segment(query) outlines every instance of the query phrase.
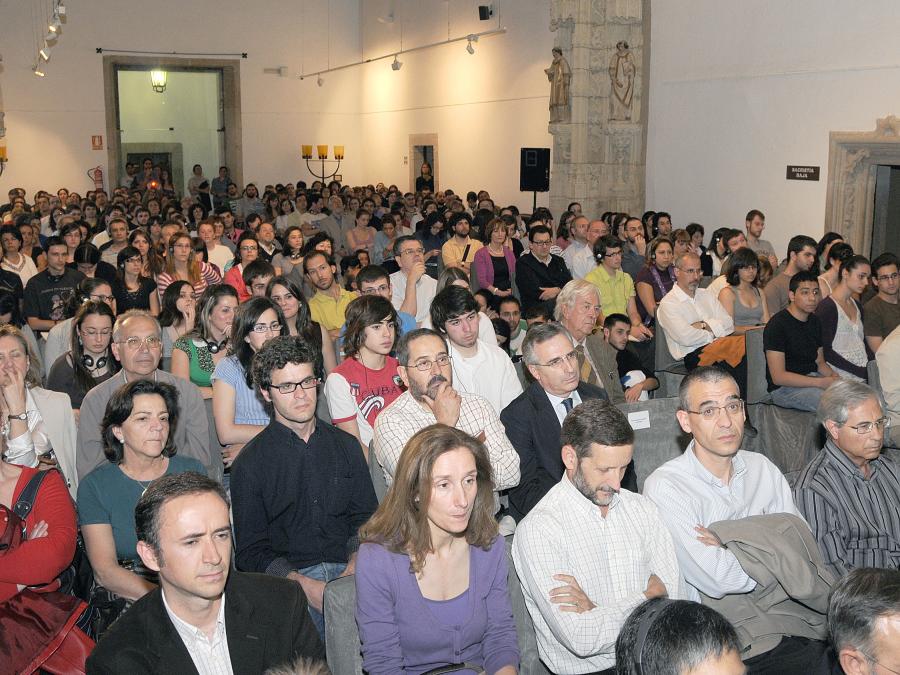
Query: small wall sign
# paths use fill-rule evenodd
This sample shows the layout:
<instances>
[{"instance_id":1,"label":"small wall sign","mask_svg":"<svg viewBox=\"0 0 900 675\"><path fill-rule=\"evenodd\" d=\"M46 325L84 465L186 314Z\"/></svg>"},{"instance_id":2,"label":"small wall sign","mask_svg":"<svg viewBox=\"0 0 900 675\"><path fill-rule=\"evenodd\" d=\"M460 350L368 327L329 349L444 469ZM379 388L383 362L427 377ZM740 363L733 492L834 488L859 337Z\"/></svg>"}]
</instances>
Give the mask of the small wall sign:
<instances>
[{"instance_id":1,"label":"small wall sign","mask_svg":"<svg viewBox=\"0 0 900 675\"><path fill-rule=\"evenodd\" d=\"M820 171L820 166L803 166L787 165L786 180L796 180L819 181Z\"/></svg>"},{"instance_id":2,"label":"small wall sign","mask_svg":"<svg viewBox=\"0 0 900 675\"><path fill-rule=\"evenodd\" d=\"M103 150L103 135L91 135L91 142L92 150Z\"/></svg>"}]
</instances>

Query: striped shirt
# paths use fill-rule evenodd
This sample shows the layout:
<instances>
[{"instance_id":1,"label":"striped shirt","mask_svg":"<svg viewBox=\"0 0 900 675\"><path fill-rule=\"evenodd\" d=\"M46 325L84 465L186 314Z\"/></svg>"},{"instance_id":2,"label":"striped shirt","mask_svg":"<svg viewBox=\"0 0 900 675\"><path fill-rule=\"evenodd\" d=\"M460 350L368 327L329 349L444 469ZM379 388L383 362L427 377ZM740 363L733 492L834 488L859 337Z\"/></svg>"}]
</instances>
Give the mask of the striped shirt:
<instances>
[{"instance_id":1,"label":"striped shirt","mask_svg":"<svg viewBox=\"0 0 900 675\"><path fill-rule=\"evenodd\" d=\"M883 454L868 463L872 474L867 480L859 469L830 438L824 448L807 466L800 475L793 489L797 506L808 521L825 561L839 578L855 568L869 567L897 569L900 564L900 466L892 457Z\"/></svg>"},{"instance_id":2,"label":"striped shirt","mask_svg":"<svg viewBox=\"0 0 900 675\"><path fill-rule=\"evenodd\" d=\"M162 596L164 608L186 648L196 668L199 675L234 675L228 645L224 610L225 598L222 593L215 629L211 639L199 628L188 623L176 615L167 603L164 590Z\"/></svg>"}]
</instances>

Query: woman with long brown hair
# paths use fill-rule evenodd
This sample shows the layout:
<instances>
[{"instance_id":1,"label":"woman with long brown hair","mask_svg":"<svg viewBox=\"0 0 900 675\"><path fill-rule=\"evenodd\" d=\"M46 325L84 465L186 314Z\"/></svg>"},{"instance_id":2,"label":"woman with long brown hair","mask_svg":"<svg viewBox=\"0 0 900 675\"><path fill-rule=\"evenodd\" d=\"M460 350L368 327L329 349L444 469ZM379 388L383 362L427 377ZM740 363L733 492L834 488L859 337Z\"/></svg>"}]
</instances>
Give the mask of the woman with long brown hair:
<instances>
[{"instance_id":1,"label":"woman with long brown hair","mask_svg":"<svg viewBox=\"0 0 900 675\"><path fill-rule=\"evenodd\" d=\"M460 430L437 423L414 434L401 454L392 485L379 509L360 530L361 545L356 562L357 621L362 644L363 668L371 675L424 672L437 667L463 662L499 675L515 675L519 661L516 632L507 587L507 560L504 540L494 519L493 484L489 457L483 444Z\"/></svg>"},{"instance_id":2,"label":"woman with long brown hair","mask_svg":"<svg viewBox=\"0 0 900 675\"><path fill-rule=\"evenodd\" d=\"M220 283L223 279L213 266L199 259L194 250L192 237L183 231L172 236L168 243L165 271L157 277L157 289L161 299L166 289L173 282L179 280L187 281L193 288L195 296L199 297L208 286Z\"/></svg>"}]
</instances>

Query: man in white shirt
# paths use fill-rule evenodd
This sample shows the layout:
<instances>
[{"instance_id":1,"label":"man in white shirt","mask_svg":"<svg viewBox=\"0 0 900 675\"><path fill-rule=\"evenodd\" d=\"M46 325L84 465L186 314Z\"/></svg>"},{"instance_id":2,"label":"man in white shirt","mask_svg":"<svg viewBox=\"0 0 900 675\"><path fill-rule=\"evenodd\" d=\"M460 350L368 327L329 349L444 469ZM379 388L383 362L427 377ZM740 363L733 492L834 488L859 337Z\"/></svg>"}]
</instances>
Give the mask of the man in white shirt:
<instances>
[{"instance_id":1,"label":"man in white shirt","mask_svg":"<svg viewBox=\"0 0 900 675\"><path fill-rule=\"evenodd\" d=\"M515 356L521 354L521 347L524 341L527 330L527 323L522 319L521 304L519 299L514 296L511 296L501 299L498 308L499 317L509 325L511 333L509 347L510 353Z\"/></svg>"},{"instance_id":2,"label":"man in white shirt","mask_svg":"<svg viewBox=\"0 0 900 675\"><path fill-rule=\"evenodd\" d=\"M686 596L672 539L656 508L646 497L621 488L621 480L632 457L634 434L625 415L606 400L588 400L568 414L562 426L562 459L566 469L561 481L546 494L518 525L513 544L513 557L527 607L533 621L541 660L555 673L615 673L615 643L620 630L630 613L646 599L667 595L676 600Z\"/></svg>"},{"instance_id":3,"label":"man in white shirt","mask_svg":"<svg viewBox=\"0 0 900 675\"><path fill-rule=\"evenodd\" d=\"M423 321L428 317L431 303L436 293L437 281L425 274L424 247L420 240L410 236L396 238L393 249L400 270L390 275L392 290L392 303L396 309L415 316L417 324L421 326Z\"/></svg>"},{"instance_id":4,"label":"man in white shirt","mask_svg":"<svg viewBox=\"0 0 900 675\"><path fill-rule=\"evenodd\" d=\"M562 257L570 271L573 279L582 279L595 268L597 264L592 251L592 244L589 245L587 239L589 224L588 218L580 215L573 220L570 225L573 242L562 252Z\"/></svg>"},{"instance_id":5,"label":"man in white shirt","mask_svg":"<svg viewBox=\"0 0 900 675\"><path fill-rule=\"evenodd\" d=\"M459 286L449 285L434 297L430 310L433 327L448 338L450 345L451 366L455 385L461 391L477 394L487 400L498 414L522 392L522 387L509 356L496 345L479 339L480 318L476 301L468 290Z\"/></svg>"},{"instance_id":6,"label":"man in white shirt","mask_svg":"<svg viewBox=\"0 0 900 675\"><path fill-rule=\"evenodd\" d=\"M89 673L196 673L200 675L228 675L262 671L304 656L323 661L326 653L307 609L307 600L298 583L272 576L249 574L231 570L232 540L227 496L219 483L202 475L192 472L161 476L145 490L135 509L137 552L146 568L159 573L159 587L142 597L107 632L87 660Z\"/></svg>"}]
</instances>

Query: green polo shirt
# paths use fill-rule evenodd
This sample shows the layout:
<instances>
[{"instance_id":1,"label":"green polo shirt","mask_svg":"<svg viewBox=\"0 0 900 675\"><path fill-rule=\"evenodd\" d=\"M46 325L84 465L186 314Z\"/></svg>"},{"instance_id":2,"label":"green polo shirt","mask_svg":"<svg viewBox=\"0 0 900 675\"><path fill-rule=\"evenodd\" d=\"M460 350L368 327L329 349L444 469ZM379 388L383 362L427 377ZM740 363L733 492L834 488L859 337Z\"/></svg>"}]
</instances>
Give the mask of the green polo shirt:
<instances>
[{"instance_id":1,"label":"green polo shirt","mask_svg":"<svg viewBox=\"0 0 900 675\"><path fill-rule=\"evenodd\" d=\"M584 278L599 289L602 312L605 317L616 312L627 315L627 304L629 299L635 297L635 290L634 283L631 277L620 269L616 271L614 276L610 276L601 263Z\"/></svg>"}]
</instances>

